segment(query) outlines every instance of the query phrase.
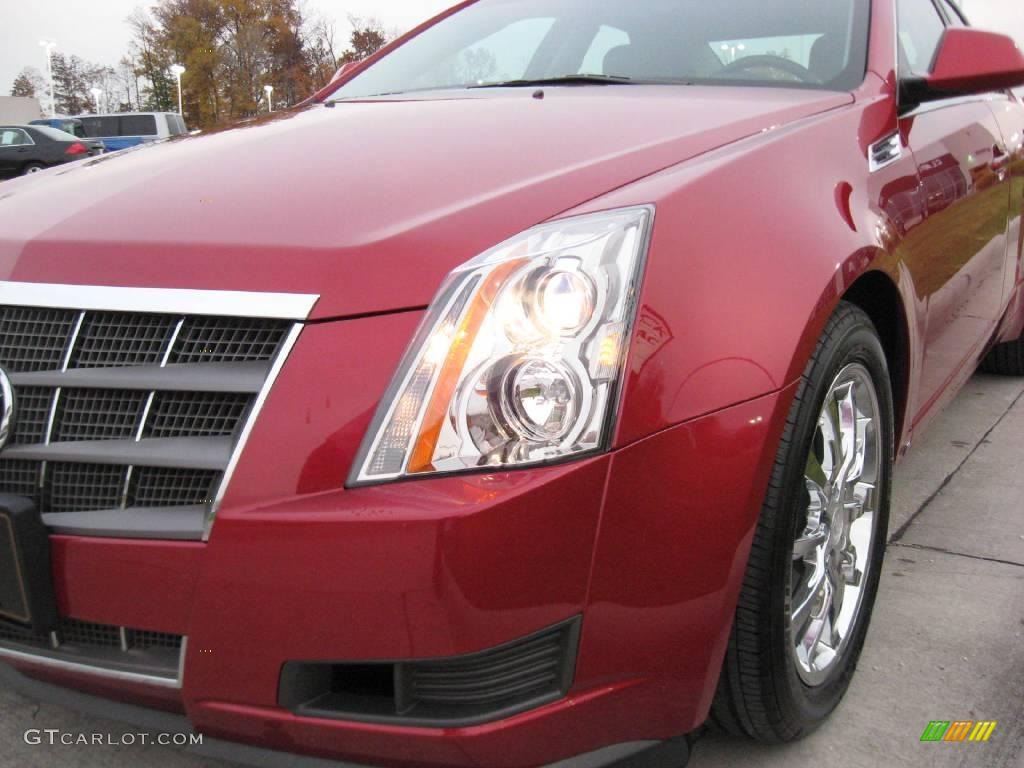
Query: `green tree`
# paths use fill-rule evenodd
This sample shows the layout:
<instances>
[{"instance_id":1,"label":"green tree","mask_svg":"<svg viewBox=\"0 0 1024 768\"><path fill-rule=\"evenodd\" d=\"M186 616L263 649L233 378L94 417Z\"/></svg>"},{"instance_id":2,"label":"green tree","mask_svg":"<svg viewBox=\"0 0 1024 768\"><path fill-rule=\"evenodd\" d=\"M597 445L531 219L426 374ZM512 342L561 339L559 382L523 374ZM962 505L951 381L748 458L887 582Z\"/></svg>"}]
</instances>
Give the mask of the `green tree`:
<instances>
[{"instance_id":1,"label":"green tree","mask_svg":"<svg viewBox=\"0 0 1024 768\"><path fill-rule=\"evenodd\" d=\"M148 15L139 8L128 19L128 23L133 32L132 47L138 75L143 78L146 84L139 94L139 106L148 111L170 111L176 108L176 84L170 75L169 68L172 63L169 53L162 43L159 30Z\"/></svg>"}]
</instances>

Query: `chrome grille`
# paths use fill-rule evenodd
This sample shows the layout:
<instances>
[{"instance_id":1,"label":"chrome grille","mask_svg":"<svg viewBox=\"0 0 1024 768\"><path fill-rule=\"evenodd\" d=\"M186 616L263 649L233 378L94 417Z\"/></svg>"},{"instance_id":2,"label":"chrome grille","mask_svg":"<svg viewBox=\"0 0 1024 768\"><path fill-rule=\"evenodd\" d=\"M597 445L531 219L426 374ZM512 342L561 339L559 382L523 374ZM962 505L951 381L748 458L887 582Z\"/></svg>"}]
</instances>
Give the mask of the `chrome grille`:
<instances>
[{"instance_id":1,"label":"chrome grille","mask_svg":"<svg viewBox=\"0 0 1024 768\"><path fill-rule=\"evenodd\" d=\"M149 315L129 313L88 313L85 318L73 350L71 364L74 368L113 367L132 365L155 365L162 362L167 346L172 342L172 333L178 318L164 315Z\"/></svg>"},{"instance_id":2,"label":"chrome grille","mask_svg":"<svg viewBox=\"0 0 1024 768\"><path fill-rule=\"evenodd\" d=\"M0 364L13 382L16 414L12 438L0 456L0 492L31 497L53 530L77 534L202 538L207 516L219 495L233 452L260 393L295 323L290 320L11 306L0 306Z\"/></svg>"},{"instance_id":3,"label":"chrome grille","mask_svg":"<svg viewBox=\"0 0 1024 768\"><path fill-rule=\"evenodd\" d=\"M142 391L110 390L70 389L64 391L58 401L58 417L55 421L53 440L59 441L99 440L106 439L132 439L138 431L138 424L148 395ZM54 392L49 390L48 395L52 399Z\"/></svg>"},{"instance_id":4,"label":"chrome grille","mask_svg":"<svg viewBox=\"0 0 1024 768\"><path fill-rule=\"evenodd\" d=\"M244 394L160 392L154 398L144 433L144 437L225 436L234 434L239 427L250 405L250 397Z\"/></svg>"},{"instance_id":5,"label":"chrome grille","mask_svg":"<svg viewBox=\"0 0 1024 768\"><path fill-rule=\"evenodd\" d=\"M257 325L245 319L235 318L193 317L185 321L170 357L170 363L227 362L245 362L270 360L281 343L287 331L287 325L279 323L265 323Z\"/></svg>"},{"instance_id":6,"label":"chrome grille","mask_svg":"<svg viewBox=\"0 0 1024 768\"><path fill-rule=\"evenodd\" d=\"M10 373L54 369L61 365L69 337L77 319L77 313L68 310L40 309L17 307L0 307L0 365Z\"/></svg>"},{"instance_id":7,"label":"chrome grille","mask_svg":"<svg viewBox=\"0 0 1024 768\"><path fill-rule=\"evenodd\" d=\"M215 491L215 483L221 478L218 471L143 467L136 469L134 485L130 501L139 507L160 507L178 504L190 505L212 504Z\"/></svg>"},{"instance_id":8,"label":"chrome grille","mask_svg":"<svg viewBox=\"0 0 1024 768\"><path fill-rule=\"evenodd\" d=\"M48 465L49 477L42 485L35 503L45 512L64 512L89 511L119 508L124 483L123 478L125 470L115 465L58 462Z\"/></svg>"}]
</instances>

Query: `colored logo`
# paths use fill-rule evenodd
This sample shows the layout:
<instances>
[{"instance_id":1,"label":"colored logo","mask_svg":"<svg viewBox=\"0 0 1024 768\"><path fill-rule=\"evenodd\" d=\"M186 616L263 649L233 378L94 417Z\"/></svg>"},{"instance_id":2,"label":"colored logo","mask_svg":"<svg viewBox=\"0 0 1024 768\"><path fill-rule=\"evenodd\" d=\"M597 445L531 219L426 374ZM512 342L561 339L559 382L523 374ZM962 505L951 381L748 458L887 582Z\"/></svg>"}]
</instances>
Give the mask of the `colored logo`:
<instances>
[{"instance_id":1,"label":"colored logo","mask_svg":"<svg viewBox=\"0 0 1024 768\"><path fill-rule=\"evenodd\" d=\"M15 411L15 404L13 387L9 377L4 370L0 367L0 450L6 445L12 433Z\"/></svg>"},{"instance_id":2,"label":"colored logo","mask_svg":"<svg viewBox=\"0 0 1024 768\"><path fill-rule=\"evenodd\" d=\"M997 725L997 721L931 721L922 734L920 741L925 742L962 742L966 741L977 742L983 742L988 741Z\"/></svg>"}]
</instances>

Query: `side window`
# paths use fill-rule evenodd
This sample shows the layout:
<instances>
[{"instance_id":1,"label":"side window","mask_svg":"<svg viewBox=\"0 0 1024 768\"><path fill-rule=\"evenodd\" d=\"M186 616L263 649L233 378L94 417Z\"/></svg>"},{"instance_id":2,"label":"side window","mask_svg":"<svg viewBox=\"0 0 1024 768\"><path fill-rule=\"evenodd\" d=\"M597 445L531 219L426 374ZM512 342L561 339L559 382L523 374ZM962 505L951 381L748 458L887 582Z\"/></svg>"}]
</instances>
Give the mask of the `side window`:
<instances>
[{"instance_id":1,"label":"side window","mask_svg":"<svg viewBox=\"0 0 1024 768\"><path fill-rule=\"evenodd\" d=\"M925 74L931 71L931 67L940 41L945 29L944 23L931 0L898 0L898 19L900 48L906 63L914 73Z\"/></svg>"},{"instance_id":2,"label":"side window","mask_svg":"<svg viewBox=\"0 0 1024 768\"><path fill-rule=\"evenodd\" d=\"M118 125L118 118L114 116L84 116L79 118L82 122L86 137L92 138L107 137L117 137L119 132Z\"/></svg>"},{"instance_id":3,"label":"side window","mask_svg":"<svg viewBox=\"0 0 1024 768\"><path fill-rule=\"evenodd\" d=\"M623 30L606 25L602 25L595 36L585 56L578 72L582 74L604 74L604 66L605 58L612 49L630 44L631 40L628 34Z\"/></svg>"},{"instance_id":4,"label":"side window","mask_svg":"<svg viewBox=\"0 0 1024 768\"><path fill-rule=\"evenodd\" d=\"M157 134L155 115L124 115L120 117L121 122L119 136L152 136Z\"/></svg>"},{"instance_id":5,"label":"side window","mask_svg":"<svg viewBox=\"0 0 1024 768\"><path fill-rule=\"evenodd\" d=\"M32 143L24 131L17 129L4 129L0 131L0 146L17 146Z\"/></svg>"}]
</instances>

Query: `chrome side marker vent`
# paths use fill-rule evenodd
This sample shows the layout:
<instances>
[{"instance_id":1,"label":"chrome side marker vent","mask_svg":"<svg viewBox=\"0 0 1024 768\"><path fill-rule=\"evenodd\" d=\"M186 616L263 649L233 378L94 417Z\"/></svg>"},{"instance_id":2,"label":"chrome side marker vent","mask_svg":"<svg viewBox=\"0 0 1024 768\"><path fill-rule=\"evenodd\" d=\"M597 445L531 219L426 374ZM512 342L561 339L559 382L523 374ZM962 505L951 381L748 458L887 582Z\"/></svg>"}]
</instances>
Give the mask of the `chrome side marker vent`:
<instances>
[{"instance_id":1,"label":"chrome side marker vent","mask_svg":"<svg viewBox=\"0 0 1024 768\"><path fill-rule=\"evenodd\" d=\"M886 137L871 145L868 150L869 164L869 171L873 173L897 161L902 155L902 149L900 136L898 132Z\"/></svg>"}]
</instances>

